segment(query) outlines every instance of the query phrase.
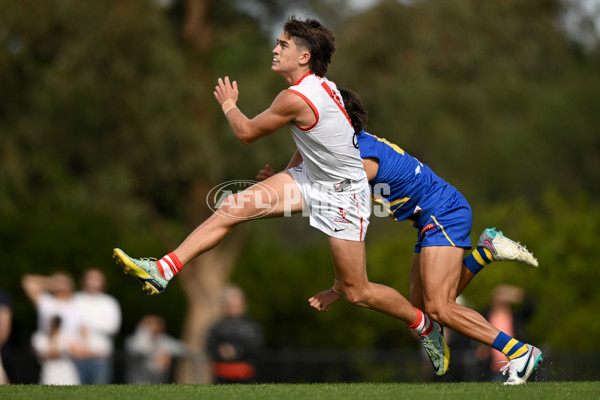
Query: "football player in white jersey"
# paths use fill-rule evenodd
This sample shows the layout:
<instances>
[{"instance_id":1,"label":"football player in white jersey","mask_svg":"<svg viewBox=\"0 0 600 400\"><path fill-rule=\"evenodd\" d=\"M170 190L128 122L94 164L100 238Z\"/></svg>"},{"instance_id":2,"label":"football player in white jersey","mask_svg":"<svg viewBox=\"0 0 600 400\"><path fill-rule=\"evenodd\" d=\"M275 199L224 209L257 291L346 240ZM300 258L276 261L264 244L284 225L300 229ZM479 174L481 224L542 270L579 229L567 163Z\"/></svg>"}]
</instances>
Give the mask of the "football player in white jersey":
<instances>
[{"instance_id":1,"label":"football player in white jersey","mask_svg":"<svg viewBox=\"0 0 600 400\"><path fill-rule=\"evenodd\" d=\"M137 278L149 294L157 294L165 290L167 284L189 261L220 243L235 226L257 216L277 217L305 211L309 213L310 225L327 234L335 271L334 291L342 294L351 304L376 310L405 322L420 335L438 375L445 373L448 367L449 351L436 323L410 304L400 293L390 287L368 282L364 240L370 216L370 190L358 149L353 146L353 129L336 85L324 78L336 47L334 33L314 19L300 21L293 17L288 19L273 51L272 70L284 78L291 86L277 95L269 108L250 119L237 107L238 93L237 82L219 78L214 94L236 136L246 145L274 133L284 126L289 124L297 149L286 170L248 188L243 192L231 195L212 216L199 226L172 252L157 261L130 258L120 249L114 249L114 256L125 272ZM270 212L264 213L265 200ZM260 202L244 201L248 199L261 199Z\"/></svg>"}]
</instances>

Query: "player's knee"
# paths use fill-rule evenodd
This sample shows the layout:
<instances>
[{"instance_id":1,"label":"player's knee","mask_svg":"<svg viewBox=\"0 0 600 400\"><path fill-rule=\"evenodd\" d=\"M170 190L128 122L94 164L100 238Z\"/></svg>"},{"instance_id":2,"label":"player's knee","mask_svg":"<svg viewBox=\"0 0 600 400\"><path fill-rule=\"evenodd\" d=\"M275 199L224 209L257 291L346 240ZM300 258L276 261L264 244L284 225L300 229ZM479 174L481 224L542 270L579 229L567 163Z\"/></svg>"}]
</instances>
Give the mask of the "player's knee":
<instances>
[{"instance_id":1,"label":"player's knee","mask_svg":"<svg viewBox=\"0 0 600 400\"><path fill-rule=\"evenodd\" d=\"M361 290L354 288L344 288L344 294L346 299L351 305L361 307L368 307L370 303L369 301L370 295L367 290Z\"/></svg>"},{"instance_id":2,"label":"player's knee","mask_svg":"<svg viewBox=\"0 0 600 400\"><path fill-rule=\"evenodd\" d=\"M442 325L446 325L448 321L448 315L447 308L442 304L431 302L425 302L425 312L429 317L442 324Z\"/></svg>"},{"instance_id":3,"label":"player's knee","mask_svg":"<svg viewBox=\"0 0 600 400\"><path fill-rule=\"evenodd\" d=\"M217 214L227 219L231 225L234 225L248 219L248 207L241 197L237 194L232 194L226 197L217 210Z\"/></svg>"}]
</instances>

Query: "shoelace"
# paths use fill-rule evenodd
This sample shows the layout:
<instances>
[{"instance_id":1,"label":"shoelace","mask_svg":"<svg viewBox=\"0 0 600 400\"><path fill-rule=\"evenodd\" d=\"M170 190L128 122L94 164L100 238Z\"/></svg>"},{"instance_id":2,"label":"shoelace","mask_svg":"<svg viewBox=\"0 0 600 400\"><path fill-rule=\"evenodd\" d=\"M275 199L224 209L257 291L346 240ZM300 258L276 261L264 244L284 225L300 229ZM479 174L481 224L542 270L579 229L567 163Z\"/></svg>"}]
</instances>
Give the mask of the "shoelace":
<instances>
[{"instance_id":1,"label":"shoelace","mask_svg":"<svg viewBox=\"0 0 600 400\"><path fill-rule=\"evenodd\" d=\"M430 356L434 356L439 359L439 355L436 347L432 340L431 340L425 336L423 336L422 339L423 345L425 349Z\"/></svg>"},{"instance_id":2,"label":"shoelace","mask_svg":"<svg viewBox=\"0 0 600 400\"><path fill-rule=\"evenodd\" d=\"M507 363L499 370L501 371L503 376L506 375L506 374L508 370L509 374L507 381L506 380L505 384L509 384L517 382L517 379L515 378L515 374L511 374L512 370L510 367L512 362L508 361L499 361L496 363Z\"/></svg>"},{"instance_id":3,"label":"shoelace","mask_svg":"<svg viewBox=\"0 0 600 400\"><path fill-rule=\"evenodd\" d=\"M501 363L505 363L505 364L500 370L501 373L502 371L502 375L505 375L510 366L510 361L506 360L502 360L504 361L500 361L496 362L499 364Z\"/></svg>"}]
</instances>

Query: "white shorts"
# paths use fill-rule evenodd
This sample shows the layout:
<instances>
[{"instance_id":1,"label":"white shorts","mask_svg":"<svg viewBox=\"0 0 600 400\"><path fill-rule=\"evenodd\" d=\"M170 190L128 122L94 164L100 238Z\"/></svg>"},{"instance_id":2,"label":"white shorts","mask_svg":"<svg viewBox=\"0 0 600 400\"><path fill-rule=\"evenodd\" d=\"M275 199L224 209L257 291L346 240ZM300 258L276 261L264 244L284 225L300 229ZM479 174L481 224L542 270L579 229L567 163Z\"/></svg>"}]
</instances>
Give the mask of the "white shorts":
<instances>
[{"instance_id":1,"label":"white shorts","mask_svg":"<svg viewBox=\"0 0 600 400\"><path fill-rule=\"evenodd\" d=\"M361 190L354 193L337 192L332 189L328 190L321 185L312 183L309 179L303 163L288 170L301 191L305 203L308 207L309 215L309 222L311 226L318 229L331 237L354 241L363 241L366 235L371 209L371 192L368 184Z\"/></svg>"}]
</instances>

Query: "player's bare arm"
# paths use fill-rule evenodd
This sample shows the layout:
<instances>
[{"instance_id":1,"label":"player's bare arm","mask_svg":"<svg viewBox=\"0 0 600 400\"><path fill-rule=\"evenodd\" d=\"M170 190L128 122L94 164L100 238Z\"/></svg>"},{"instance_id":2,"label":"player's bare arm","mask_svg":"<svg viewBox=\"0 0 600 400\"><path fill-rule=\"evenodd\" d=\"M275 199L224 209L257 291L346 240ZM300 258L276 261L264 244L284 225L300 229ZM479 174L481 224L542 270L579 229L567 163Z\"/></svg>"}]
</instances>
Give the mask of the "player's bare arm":
<instances>
[{"instance_id":1,"label":"player's bare arm","mask_svg":"<svg viewBox=\"0 0 600 400\"><path fill-rule=\"evenodd\" d=\"M376 177L379 167L379 160L375 158L369 157L365 157L362 162L363 166L364 169L367 175L367 179L370 181Z\"/></svg>"},{"instance_id":2,"label":"player's bare arm","mask_svg":"<svg viewBox=\"0 0 600 400\"><path fill-rule=\"evenodd\" d=\"M295 94L285 90L279 93L269 108L251 119L245 116L236 105L238 97L237 83L234 81L232 84L227 76L223 79L219 78L214 94L216 99L222 107L226 117L231 127L238 138L245 144L249 144L274 133L288 123L295 123L302 126L312 124L316 118L312 110L305 101Z\"/></svg>"}]
</instances>

